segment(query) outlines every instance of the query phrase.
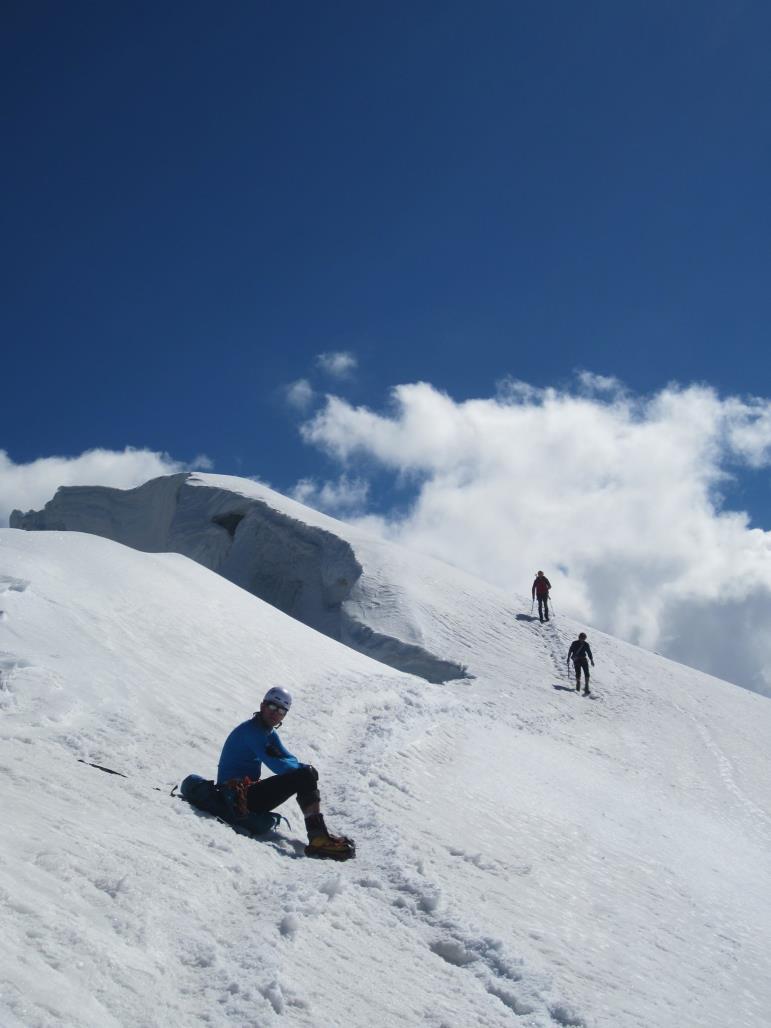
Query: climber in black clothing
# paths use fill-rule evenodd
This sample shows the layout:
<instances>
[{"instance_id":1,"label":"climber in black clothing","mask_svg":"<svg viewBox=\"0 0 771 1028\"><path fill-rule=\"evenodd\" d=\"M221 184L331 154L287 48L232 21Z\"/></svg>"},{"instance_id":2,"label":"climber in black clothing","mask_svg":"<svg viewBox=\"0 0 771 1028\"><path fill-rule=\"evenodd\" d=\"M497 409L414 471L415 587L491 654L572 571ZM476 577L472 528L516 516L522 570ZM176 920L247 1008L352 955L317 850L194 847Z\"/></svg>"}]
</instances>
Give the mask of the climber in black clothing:
<instances>
[{"instance_id":1,"label":"climber in black clothing","mask_svg":"<svg viewBox=\"0 0 771 1028\"><path fill-rule=\"evenodd\" d=\"M594 662L592 652L585 633L581 632L576 640L571 643L568 653L568 662L572 659L574 665L576 676L576 691L580 691L580 673L583 668L585 678L584 687L584 695L589 695L589 661L594 668Z\"/></svg>"}]
</instances>

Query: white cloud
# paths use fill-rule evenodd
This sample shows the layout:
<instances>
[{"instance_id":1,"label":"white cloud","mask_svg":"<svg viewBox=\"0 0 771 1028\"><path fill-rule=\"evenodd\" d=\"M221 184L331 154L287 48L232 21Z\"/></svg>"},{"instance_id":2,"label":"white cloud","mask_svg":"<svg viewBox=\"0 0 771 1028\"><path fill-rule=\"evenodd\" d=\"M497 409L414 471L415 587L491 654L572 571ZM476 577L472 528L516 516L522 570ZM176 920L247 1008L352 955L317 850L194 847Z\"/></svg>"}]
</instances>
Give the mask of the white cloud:
<instances>
[{"instance_id":1,"label":"white cloud","mask_svg":"<svg viewBox=\"0 0 771 1028\"><path fill-rule=\"evenodd\" d=\"M749 527L746 515L721 508L720 490L736 465L763 466L771 464L771 402L764 399L721 398L709 387L669 387L650 397L630 397L615 380L584 373L580 395L513 382L499 384L496 397L457 402L424 382L393 389L393 409L381 414L334 397L302 428L304 438L344 463L361 454L400 475L413 477L419 493L407 517L385 519L384 530L392 537L461 566L519 594L528 593L534 569L543 566L552 581L557 611L771 695L771 642L762 621L771 610L771 533ZM730 640L718 629L730 626Z\"/></svg>"},{"instance_id":2,"label":"white cloud","mask_svg":"<svg viewBox=\"0 0 771 1028\"><path fill-rule=\"evenodd\" d=\"M286 387L286 398L288 403L297 410L303 412L308 410L315 400L315 393L310 383L307 379L303 378L297 380Z\"/></svg>"},{"instance_id":3,"label":"white cloud","mask_svg":"<svg viewBox=\"0 0 771 1028\"><path fill-rule=\"evenodd\" d=\"M311 478L305 478L298 481L291 493L295 499L304 504L332 515L354 515L363 513L369 492L369 484L361 478L350 478L344 474L336 481L328 481L320 483Z\"/></svg>"},{"instance_id":4,"label":"white cloud","mask_svg":"<svg viewBox=\"0 0 771 1028\"><path fill-rule=\"evenodd\" d=\"M578 372L577 378L580 383L587 392L600 393L619 393L623 391L623 387L617 378L610 376L605 376L597 374L585 370Z\"/></svg>"},{"instance_id":5,"label":"white cloud","mask_svg":"<svg viewBox=\"0 0 771 1028\"><path fill-rule=\"evenodd\" d=\"M339 351L337 352L328 352L322 353L317 356L317 363L321 369L331 376L340 379L349 377L356 368L358 362L356 356L349 351Z\"/></svg>"},{"instance_id":6,"label":"white cloud","mask_svg":"<svg viewBox=\"0 0 771 1028\"><path fill-rule=\"evenodd\" d=\"M734 400L734 414L728 427L730 445L740 456L744 458L750 467L759 468L771 464L771 412L765 400L752 400L746 403Z\"/></svg>"},{"instance_id":7,"label":"white cloud","mask_svg":"<svg viewBox=\"0 0 771 1028\"><path fill-rule=\"evenodd\" d=\"M94 449L75 457L46 457L24 464L15 464L4 451L0 451L0 524L7 526L10 513L15 508L23 511L40 508L51 498L59 487L65 485L97 485L121 488L133 488L152 478L188 470L186 466L164 453L128 448L122 451ZM199 455L192 466L201 470L212 465L206 455Z\"/></svg>"}]
</instances>

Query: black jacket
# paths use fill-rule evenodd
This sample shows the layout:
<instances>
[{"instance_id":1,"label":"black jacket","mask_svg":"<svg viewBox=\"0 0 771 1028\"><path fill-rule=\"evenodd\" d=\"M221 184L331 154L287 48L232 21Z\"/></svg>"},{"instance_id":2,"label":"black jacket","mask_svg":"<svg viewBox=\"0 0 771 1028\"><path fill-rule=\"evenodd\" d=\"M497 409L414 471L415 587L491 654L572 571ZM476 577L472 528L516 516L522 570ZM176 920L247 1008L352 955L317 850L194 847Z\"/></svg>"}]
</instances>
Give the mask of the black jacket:
<instances>
[{"instance_id":1,"label":"black jacket","mask_svg":"<svg viewBox=\"0 0 771 1028\"><path fill-rule=\"evenodd\" d=\"M578 663L586 657L593 663L593 654L587 640L576 640L572 641L568 654L568 659L572 659L574 663Z\"/></svg>"}]
</instances>

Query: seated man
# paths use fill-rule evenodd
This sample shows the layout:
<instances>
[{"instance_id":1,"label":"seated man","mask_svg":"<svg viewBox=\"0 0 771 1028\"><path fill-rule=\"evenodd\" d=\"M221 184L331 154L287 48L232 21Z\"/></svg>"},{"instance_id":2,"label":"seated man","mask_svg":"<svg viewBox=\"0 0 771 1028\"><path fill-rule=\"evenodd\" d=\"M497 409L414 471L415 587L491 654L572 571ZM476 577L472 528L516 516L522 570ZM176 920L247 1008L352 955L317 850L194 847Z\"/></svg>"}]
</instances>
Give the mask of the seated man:
<instances>
[{"instance_id":1,"label":"seated man","mask_svg":"<svg viewBox=\"0 0 771 1028\"><path fill-rule=\"evenodd\" d=\"M219 761L217 783L218 801L226 803L229 813L224 819L248 829L255 821L249 822L250 815L268 813L294 795L303 813L309 841L305 849L306 856L343 860L355 857L355 844L348 837L331 835L328 831L320 807L320 795L318 789L318 773L313 766L301 763L283 745L276 731L291 707L292 697L286 689L277 686L268 690L258 712L235 728L226 739ZM262 762L275 774L261 780ZM197 806L208 809L186 794L185 781L181 793ZM211 811L222 816L219 809ZM272 823L267 816L267 828Z\"/></svg>"}]
</instances>

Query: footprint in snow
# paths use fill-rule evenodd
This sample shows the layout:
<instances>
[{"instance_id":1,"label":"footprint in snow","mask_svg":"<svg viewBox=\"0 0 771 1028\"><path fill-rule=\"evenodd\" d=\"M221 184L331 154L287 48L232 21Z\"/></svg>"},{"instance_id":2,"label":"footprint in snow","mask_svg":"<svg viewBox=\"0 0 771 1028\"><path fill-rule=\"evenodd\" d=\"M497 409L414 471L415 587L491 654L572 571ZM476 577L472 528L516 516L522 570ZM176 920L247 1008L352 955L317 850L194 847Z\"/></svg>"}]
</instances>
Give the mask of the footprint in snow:
<instances>
[{"instance_id":1,"label":"footprint in snow","mask_svg":"<svg viewBox=\"0 0 771 1028\"><path fill-rule=\"evenodd\" d=\"M22 579L18 579L10 576L0 575L0 596L12 592L17 592L22 593L28 589L30 582Z\"/></svg>"}]
</instances>

